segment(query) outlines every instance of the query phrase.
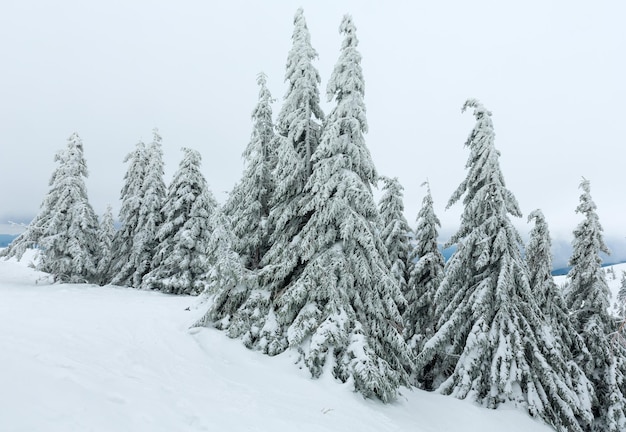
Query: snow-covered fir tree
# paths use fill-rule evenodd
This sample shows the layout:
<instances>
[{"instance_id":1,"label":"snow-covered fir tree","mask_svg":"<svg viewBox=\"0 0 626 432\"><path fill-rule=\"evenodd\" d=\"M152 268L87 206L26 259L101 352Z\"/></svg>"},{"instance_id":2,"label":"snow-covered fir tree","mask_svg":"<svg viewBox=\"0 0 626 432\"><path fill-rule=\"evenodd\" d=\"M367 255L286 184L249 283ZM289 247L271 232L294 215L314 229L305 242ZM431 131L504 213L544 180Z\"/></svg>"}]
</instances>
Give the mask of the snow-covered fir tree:
<instances>
[{"instance_id":1,"label":"snow-covered fir tree","mask_svg":"<svg viewBox=\"0 0 626 432\"><path fill-rule=\"evenodd\" d=\"M108 281L108 275L114 252L112 248L113 244L113 240L116 232L114 222L111 205L108 205L100 221L98 235L98 245L99 257L97 267L97 273L100 284L106 284Z\"/></svg>"},{"instance_id":2,"label":"snow-covered fir tree","mask_svg":"<svg viewBox=\"0 0 626 432\"><path fill-rule=\"evenodd\" d=\"M211 298L211 307L195 325L200 326L207 326L214 325L217 329L226 330L229 337L237 337L249 331L248 325L250 317L246 316L247 309L240 309L242 302L250 296L250 288L255 279L250 277L250 271L246 269L241 257L234 250L237 239L231 229L231 222L221 209L216 208L211 217L211 233L208 244L211 269L207 279L207 286L205 294Z\"/></svg>"},{"instance_id":3,"label":"snow-covered fir tree","mask_svg":"<svg viewBox=\"0 0 626 432\"><path fill-rule=\"evenodd\" d=\"M530 232L530 238L526 250L526 258L529 275L529 283L535 299L548 322L552 327L556 336L560 337L566 348L572 350L572 355L577 356L577 363L584 364L589 361L589 355L584 342L572 325L569 312L561 289L557 286L551 273L552 269L551 239L548 224L541 210L535 210L529 214L528 221L534 221L534 225Z\"/></svg>"},{"instance_id":4,"label":"snow-covered fir tree","mask_svg":"<svg viewBox=\"0 0 626 432\"><path fill-rule=\"evenodd\" d=\"M378 213L371 186L376 181L376 172L363 136L367 129L365 106L363 101L364 85L355 27L350 16L345 16L339 26L344 38L339 59L329 80L327 92L330 100L335 99L336 105L328 117L319 144L312 157L313 170L305 188L297 215L306 217L305 224L291 244L288 273L283 273L285 265L270 263L266 269L282 278L276 301L277 344L299 350L304 363L315 378L326 371L342 381L351 380L357 392L386 401L394 399L399 386L409 382L405 367L411 363L409 350L402 336L402 321L396 302L402 298L399 285L391 273L386 250L378 232Z\"/></svg>"},{"instance_id":5,"label":"snow-covered fir tree","mask_svg":"<svg viewBox=\"0 0 626 432\"><path fill-rule=\"evenodd\" d=\"M262 258L261 267L271 267L259 273L260 284L241 299L242 303L231 321L239 324L228 334L242 337L247 347L257 347L267 353L276 354L285 350L288 345L277 329L272 303L284 290L285 286L301 271L302 265L295 251L298 235L309 216L300 212L305 185L311 173L311 157L319 142L320 124L324 117L320 104L319 88L320 76L313 63L318 54L311 45L310 36L302 9L295 13L291 48L288 55L285 79L288 85L283 105L277 117L275 142L270 145L277 150L276 166L274 170L274 188L269 204L269 215L267 221L270 248ZM216 316L226 315L231 312L214 310ZM231 308L236 302L223 302Z\"/></svg>"},{"instance_id":6,"label":"snow-covered fir tree","mask_svg":"<svg viewBox=\"0 0 626 432\"><path fill-rule=\"evenodd\" d=\"M383 195L379 201L380 223L381 237L387 249L391 267L392 274L399 284L402 293L406 293L407 289L409 253L410 248L409 239L411 234L411 230L404 215L403 188L398 179L381 176L380 178L383 182ZM403 309L404 305L399 305Z\"/></svg>"},{"instance_id":7,"label":"snow-covered fir tree","mask_svg":"<svg viewBox=\"0 0 626 432\"><path fill-rule=\"evenodd\" d=\"M285 286L303 267L297 255L292 249L296 247L297 236L309 217L300 211L305 186L311 173L312 166L311 157L319 142L321 125L324 115L320 106L319 84L321 80L319 73L312 63L319 56L311 45L309 33L301 7L294 16L294 29L292 37L292 47L288 55L285 79L289 85L283 104L277 118L278 159L274 175L276 186L270 204L270 212L268 220L271 246L264 258L263 263L271 265L271 270L262 274L263 285L270 289L274 298L282 292ZM286 349L285 345L281 344L276 347L265 346L265 350L270 353L276 353Z\"/></svg>"},{"instance_id":8,"label":"snow-covered fir tree","mask_svg":"<svg viewBox=\"0 0 626 432\"><path fill-rule=\"evenodd\" d=\"M585 371L591 359L590 354L583 339L572 324L570 314L561 289L557 286L551 273L552 269L551 239L548 224L541 210L535 210L529 214L528 221L534 221L534 225L530 232L530 237L525 253L529 276L530 288L547 322L556 338L555 343L559 345L559 350L566 361L573 386L581 387L576 392L594 394L593 386L586 376Z\"/></svg>"},{"instance_id":9,"label":"snow-covered fir tree","mask_svg":"<svg viewBox=\"0 0 626 432\"><path fill-rule=\"evenodd\" d=\"M472 109L477 122L466 143L470 151L467 176L451 197L448 207L463 198L464 208L459 229L449 241L458 247L447 264L445 274L436 296L438 322L434 336L426 342L417 359L417 367L434 377L432 384L439 392L463 399L470 398L487 407L494 408L508 401L526 408L531 415L540 417L560 431L581 431L591 420L589 403L590 395L571 383L566 362L531 292L526 265L521 253L522 241L509 216L521 217L516 199L506 187L498 161L499 154L494 145L495 136L490 112L476 100L470 99L464 105L462 110Z\"/></svg>"},{"instance_id":10,"label":"snow-covered fir tree","mask_svg":"<svg viewBox=\"0 0 626 432\"><path fill-rule=\"evenodd\" d=\"M543 310L547 317L551 317L552 305L553 302L558 305L563 298L551 274L552 268L552 257L551 248L552 244L548 225L542 211L538 209L529 214L528 219L529 222L534 221L534 225L530 232L530 237L529 242L526 248L526 259L529 271L529 282L535 296L537 302Z\"/></svg>"},{"instance_id":11,"label":"snow-covered fir tree","mask_svg":"<svg viewBox=\"0 0 626 432\"><path fill-rule=\"evenodd\" d=\"M596 397L593 402L594 431L626 431L626 401L624 397L624 360L619 349L613 346L613 342L610 336L616 329L616 320L609 315L610 295L605 273L601 267L602 263L601 252L610 253L603 239L603 232L590 191L590 182L584 178L580 185L582 192L576 212L582 214L584 219L574 231L573 250L569 263L571 269L567 275L568 283L566 294L566 301L570 311L574 327L582 337L591 355L592 362L587 367L587 375L594 385Z\"/></svg>"},{"instance_id":12,"label":"snow-covered fir tree","mask_svg":"<svg viewBox=\"0 0 626 432\"><path fill-rule=\"evenodd\" d=\"M153 140L146 152L146 168L141 189L141 203L138 220L138 224L133 243L135 268L132 277L132 286L137 287L141 286L144 275L150 271L152 261L158 244L157 233L162 221L161 211L166 194L166 187L163 179L164 173L163 152L161 143L162 139L155 127L153 131Z\"/></svg>"},{"instance_id":13,"label":"snow-covered fir tree","mask_svg":"<svg viewBox=\"0 0 626 432\"><path fill-rule=\"evenodd\" d=\"M434 211L434 203L428 183L423 183L427 188L427 193L423 199L421 207L417 215L417 226L415 232L415 245L410 252L408 288L406 294L407 307L403 314L404 324L404 334L412 349L417 353L421 350L424 341L431 338L435 330L434 298L435 294L443 278L444 270L444 258L439 248L438 241L440 222Z\"/></svg>"},{"instance_id":14,"label":"snow-covered fir tree","mask_svg":"<svg viewBox=\"0 0 626 432\"><path fill-rule=\"evenodd\" d=\"M626 366L626 340L626 271L622 271L622 274L620 284L620 288L618 292L615 306L616 312L619 319L617 325L617 329L613 338L615 343L619 349L619 352L621 356L622 366ZM622 373L626 374L626 367L622 367ZM622 391L623 395L625 393L623 389Z\"/></svg>"},{"instance_id":15,"label":"snow-covered fir tree","mask_svg":"<svg viewBox=\"0 0 626 432\"><path fill-rule=\"evenodd\" d=\"M5 255L21 257L27 247L37 246L42 250L37 269L51 274L56 281L77 283L96 282L98 225L97 218L89 202L84 180L88 175L87 165L83 155L83 142L75 132L68 138L67 147L55 154L55 161L59 163L50 180L50 189L41 206L39 213L23 234L18 237L7 249Z\"/></svg>"},{"instance_id":16,"label":"snow-covered fir tree","mask_svg":"<svg viewBox=\"0 0 626 432\"><path fill-rule=\"evenodd\" d=\"M267 86L266 75L262 73L258 75L257 82L260 87L258 102L252 113L253 128L251 139L243 154L246 162L246 168L240 181L233 190L223 209L233 222L233 231L236 237L234 245L235 249L245 260L247 269L257 269L265 252L269 248L269 244L266 221L269 214L269 202L274 189L272 172L276 165L277 152L274 147L277 143L274 132L271 104L273 100Z\"/></svg>"},{"instance_id":17,"label":"snow-covered fir tree","mask_svg":"<svg viewBox=\"0 0 626 432\"><path fill-rule=\"evenodd\" d=\"M141 287L143 277L150 271L150 266L158 243L156 237L161 221L161 209L165 197L166 189L163 178L163 166L161 137L156 129L153 129L153 142L146 148L140 142L135 151L126 159L131 161L122 193L122 208L119 216L124 226L119 232L119 240L121 244L115 265L112 269L113 273L112 284L136 287Z\"/></svg>"},{"instance_id":18,"label":"snow-covered fir tree","mask_svg":"<svg viewBox=\"0 0 626 432\"><path fill-rule=\"evenodd\" d=\"M256 278L262 257L269 248L269 233L267 221L274 188L273 172L277 164L279 139L274 132L271 104L273 100L268 88L265 74L258 74L257 82L260 87L258 102L252 114L253 126L251 139L243 155L246 161L246 166L241 181L235 186L226 203L222 212L216 213L215 230L212 237L212 250L216 251L216 262L211 277L209 292L214 295L211 306L198 325L208 325L212 322L218 328L226 331L230 337L241 337L246 346L251 347L255 344L260 330L270 312L270 299L269 290L258 286ZM230 220L232 224L232 232L218 220L224 221ZM240 268L241 262L237 254L243 259L246 268Z\"/></svg>"},{"instance_id":19,"label":"snow-covered fir tree","mask_svg":"<svg viewBox=\"0 0 626 432\"><path fill-rule=\"evenodd\" d=\"M124 177L124 184L121 191L121 205L118 219L121 226L114 236L113 245L114 255L110 267L109 280L112 284L130 286L135 260L130 258L134 255L134 239L138 226L142 202L141 191L146 169L146 151L145 144L141 141L136 144L135 149L125 157L124 162L129 164Z\"/></svg>"},{"instance_id":20,"label":"snow-covered fir tree","mask_svg":"<svg viewBox=\"0 0 626 432\"><path fill-rule=\"evenodd\" d=\"M622 271L620 283L620 288L617 295L616 302L616 307L617 315L623 319L626 319L626 271Z\"/></svg>"},{"instance_id":21,"label":"snow-covered fir tree","mask_svg":"<svg viewBox=\"0 0 626 432\"><path fill-rule=\"evenodd\" d=\"M168 189L167 197L163 206L162 213L164 220L157 234L158 246L151 265L152 269L144 278L142 287L175 294L188 294L197 295L204 291L207 285L211 265L209 242L212 231L210 218L218 206L200 169L201 157L197 151L183 147L184 155Z\"/></svg>"}]
</instances>

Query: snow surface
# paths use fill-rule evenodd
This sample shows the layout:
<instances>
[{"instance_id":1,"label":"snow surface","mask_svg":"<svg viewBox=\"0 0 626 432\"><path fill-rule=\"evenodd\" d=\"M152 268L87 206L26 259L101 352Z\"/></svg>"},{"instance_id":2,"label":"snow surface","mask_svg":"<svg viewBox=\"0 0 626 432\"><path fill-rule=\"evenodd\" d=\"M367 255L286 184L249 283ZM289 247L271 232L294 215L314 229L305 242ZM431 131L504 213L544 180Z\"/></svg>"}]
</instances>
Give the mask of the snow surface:
<instances>
[{"instance_id":1,"label":"snow surface","mask_svg":"<svg viewBox=\"0 0 626 432\"><path fill-rule=\"evenodd\" d=\"M609 312L614 315L616 315L615 304L621 284L622 272L626 272L626 263L621 263L605 267L604 267L607 283L610 291L611 297L609 300L610 305ZM558 286L563 287L567 284L568 280L566 275L562 275L558 276L555 276L554 279Z\"/></svg>"},{"instance_id":2,"label":"snow surface","mask_svg":"<svg viewBox=\"0 0 626 432\"><path fill-rule=\"evenodd\" d=\"M204 311L197 298L166 295L161 293L109 286L51 284L46 276L27 267L32 255L19 262L0 260L0 432L35 431L116 431L268 431L400 431L423 432L448 431L479 432L544 432L552 430L513 407L490 410L478 407L470 402L421 391L404 389L398 401L388 405L365 399L351 390L350 384L341 384L328 377L313 381L305 370L295 367L293 354L270 357L248 350L239 342L214 329L189 329L191 325Z\"/></svg>"}]
</instances>

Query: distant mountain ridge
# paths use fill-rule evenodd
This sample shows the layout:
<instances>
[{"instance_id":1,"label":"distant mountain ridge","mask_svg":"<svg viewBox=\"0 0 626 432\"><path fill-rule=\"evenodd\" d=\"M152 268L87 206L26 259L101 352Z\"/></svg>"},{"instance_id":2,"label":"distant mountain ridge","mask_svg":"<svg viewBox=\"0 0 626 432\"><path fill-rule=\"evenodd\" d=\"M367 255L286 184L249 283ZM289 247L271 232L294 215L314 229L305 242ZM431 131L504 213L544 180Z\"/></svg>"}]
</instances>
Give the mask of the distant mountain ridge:
<instances>
[{"instance_id":1,"label":"distant mountain ridge","mask_svg":"<svg viewBox=\"0 0 626 432\"><path fill-rule=\"evenodd\" d=\"M9 245L18 235L2 234L0 234L0 247L5 247Z\"/></svg>"}]
</instances>

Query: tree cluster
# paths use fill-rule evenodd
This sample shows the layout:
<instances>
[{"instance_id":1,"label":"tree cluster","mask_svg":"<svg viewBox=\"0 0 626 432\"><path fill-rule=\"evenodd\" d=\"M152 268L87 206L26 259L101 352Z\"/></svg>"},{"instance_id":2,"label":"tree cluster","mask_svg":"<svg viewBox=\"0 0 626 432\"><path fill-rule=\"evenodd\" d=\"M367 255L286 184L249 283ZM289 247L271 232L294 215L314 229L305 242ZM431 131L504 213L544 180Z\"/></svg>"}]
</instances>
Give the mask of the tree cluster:
<instances>
[{"instance_id":1,"label":"tree cluster","mask_svg":"<svg viewBox=\"0 0 626 432\"><path fill-rule=\"evenodd\" d=\"M61 281L113 284L177 294L207 295L207 311L196 325L217 327L249 347L273 356L292 349L314 378L328 373L366 396L390 402L402 387L416 387L473 400L491 409L507 403L519 406L561 431L625 431L626 358L621 328L609 312L609 292L599 253L608 253L587 180L582 179L580 203L576 210L584 219L574 232L572 267L564 290L552 280L549 227L539 209L527 217L535 223L526 246L510 219L523 216L513 193L507 189L499 164L491 113L476 99L466 101L462 110L472 110L476 123L465 144L468 149L467 174L447 204L463 203L460 226L447 244L457 248L446 264L438 240L440 227L429 186L412 231L404 216L402 187L397 179L378 175L365 142L367 130L363 74L355 26L350 16L344 16L338 31L344 36L339 55L325 92L333 107L326 116L320 106L320 75L313 63L317 56L301 8L295 14L292 47L288 54L285 78L288 88L275 121L265 74L258 75L259 100L252 113L252 135L243 155L247 166L223 207L218 206L200 170L200 153L188 148L168 188L164 184L161 139L156 129L150 146L140 142L124 161L129 164L121 193L120 228L116 230L110 208L99 224L88 201L83 178L87 176L82 143L75 133L56 157L58 163L40 211L24 233L4 253L19 257L28 246L41 248L40 268ZM372 192L379 179L383 182L383 198L376 204ZM620 292L619 315L624 316L626 294Z\"/></svg>"}]
</instances>

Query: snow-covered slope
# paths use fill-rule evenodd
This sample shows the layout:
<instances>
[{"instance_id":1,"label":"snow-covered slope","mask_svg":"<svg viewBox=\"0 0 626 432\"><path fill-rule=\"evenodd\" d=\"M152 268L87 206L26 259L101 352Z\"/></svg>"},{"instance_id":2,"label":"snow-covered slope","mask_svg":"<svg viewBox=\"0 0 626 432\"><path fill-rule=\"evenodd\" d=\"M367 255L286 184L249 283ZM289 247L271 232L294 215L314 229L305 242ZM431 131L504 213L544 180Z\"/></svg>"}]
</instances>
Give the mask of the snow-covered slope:
<instances>
[{"instance_id":1,"label":"snow-covered slope","mask_svg":"<svg viewBox=\"0 0 626 432\"><path fill-rule=\"evenodd\" d=\"M626 271L626 263L617 264L605 267L604 268L608 285L611 292L610 307L610 312L615 314L615 303L621 284L622 272ZM565 274L561 276L556 276L554 279L557 284L562 287L567 283L567 278Z\"/></svg>"},{"instance_id":2,"label":"snow-covered slope","mask_svg":"<svg viewBox=\"0 0 626 432\"><path fill-rule=\"evenodd\" d=\"M494 411L480 408L469 402L406 388L397 403L386 405L365 399L351 391L349 384L342 385L329 378L311 380L306 371L297 368L290 353L271 358L249 350L214 329L188 329L202 310L197 299L122 288L59 284L51 285L45 276L20 263L0 260L0 432L60 431L162 431L166 432L203 431L376 431L546 432L551 429L513 408Z\"/></svg>"}]
</instances>

